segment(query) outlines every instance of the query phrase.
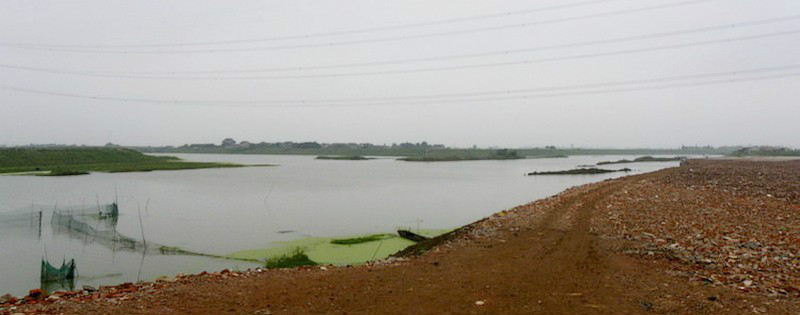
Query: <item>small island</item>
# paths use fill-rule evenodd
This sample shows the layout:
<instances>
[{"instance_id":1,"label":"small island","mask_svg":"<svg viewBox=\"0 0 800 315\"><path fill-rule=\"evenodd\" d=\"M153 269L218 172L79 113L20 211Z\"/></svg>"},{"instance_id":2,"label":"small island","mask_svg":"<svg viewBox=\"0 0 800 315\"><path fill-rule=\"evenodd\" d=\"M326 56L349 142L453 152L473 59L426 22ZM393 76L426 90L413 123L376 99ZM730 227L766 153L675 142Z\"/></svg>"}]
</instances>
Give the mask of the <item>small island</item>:
<instances>
[{"instance_id":1,"label":"small island","mask_svg":"<svg viewBox=\"0 0 800 315\"><path fill-rule=\"evenodd\" d=\"M463 154L459 155L451 154L428 154L421 156L411 156L397 159L401 161L416 162L433 162L456 161L494 160L508 160L525 159L526 157L518 154L517 150L502 149L487 152L481 152L484 154ZM468 150L466 153L470 153Z\"/></svg>"},{"instance_id":2,"label":"small island","mask_svg":"<svg viewBox=\"0 0 800 315\"><path fill-rule=\"evenodd\" d=\"M529 156L526 158L533 159L543 159L562 158L567 158L570 156L561 154L557 154L555 155L539 155Z\"/></svg>"},{"instance_id":3,"label":"small island","mask_svg":"<svg viewBox=\"0 0 800 315\"><path fill-rule=\"evenodd\" d=\"M616 161L606 161L598 162L597 165L620 164L627 163L650 162L665 162L680 161L686 158L678 156L674 157L667 157L661 158L649 156L642 156L644 157L635 158L634 160L630 160L624 159Z\"/></svg>"},{"instance_id":4,"label":"small island","mask_svg":"<svg viewBox=\"0 0 800 315\"><path fill-rule=\"evenodd\" d=\"M613 170L593 168L579 168L577 169L568 170L562 171L552 171L536 172L532 172L527 174L528 176L543 175L589 175L610 173L619 172L629 172L633 170L626 168L617 170Z\"/></svg>"},{"instance_id":5,"label":"small island","mask_svg":"<svg viewBox=\"0 0 800 315\"><path fill-rule=\"evenodd\" d=\"M321 160L353 160L355 161L360 160L371 160L374 158L368 158L363 156L357 155L347 155L343 156L317 156L316 159Z\"/></svg>"},{"instance_id":6,"label":"small island","mask_svg":"<svg viewBox=\"0 0 800 315\"><path fill-rule=\"evenodd\" d=\"M147 155L134 150L116 147L64 147L42 148L13 147L0 149L0 174L10 174L48 176L63 176L84 175L90 172L141 172L161 170L175 170L240 167L244 165L229 163L197 162L187 162L171 156L157 156Z\"/></svg>"}]
</instances>

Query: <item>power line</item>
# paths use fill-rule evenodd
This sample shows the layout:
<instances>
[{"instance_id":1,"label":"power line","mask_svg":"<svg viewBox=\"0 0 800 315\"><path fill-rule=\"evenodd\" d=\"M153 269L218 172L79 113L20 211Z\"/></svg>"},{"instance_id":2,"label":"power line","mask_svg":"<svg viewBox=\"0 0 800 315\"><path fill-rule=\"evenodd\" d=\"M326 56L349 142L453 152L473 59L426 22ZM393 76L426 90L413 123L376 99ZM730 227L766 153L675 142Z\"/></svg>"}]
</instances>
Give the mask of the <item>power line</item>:
<instances>
[{"instance_id":1,"label":"power line","mask_svg":"<svg viewBox=\"0 0 800 315\"><path fill-rule=\"evenodd\" d=\"M715 40L700 41L682 44L656 46L644 48L621 50L606 52L584 54L547 58L476 64L468 65L432 67L398 70L353 72L326 74L296 75L264 76L236 77L183 77L182 80L258 80L320 78L358 77L367 76L421 73L460 70L513 66L571 60L585 59L603 57L624 55L649 52L704 46L716 44L727 43L794 35L800 34L800 30L791 30L793 31L776 32L749 36L733 37ZM169 77L151 77L153 78L168 79L172 79Z\"/></svg>"},{"instance_id":2,"label":"power line","mask_svg":"<svg viewBox=\"0 0 800 315\"><path fill-rule=\"evenodd\" d=\"M217 41L195 42L190 42L171 44L142 44L98 45L39 44L35 43L0 43L0 46L20 46L50 48L142 48L175 47L203 46L225 44L234 44L291 40L304 39L369 33L441 25L505 17L571 8L594 5L608 2L621 1L619 0L592 0L566 4L556 5L530 9L464 17L416 23L341 31L314 33L251 39Z\"/></svg>"},{"instance_id":3,"label":"power line","mask_svg":"<svg viewBox=\"0 0 800 315\"><path fill-rule=\"evenodd\" d=\"M800 15L787 16L767 19L757 20L672 31L644 34L606 39L545 46L519 49L510 49L468 54L455 55L408 59L369 62L308 66L267 68L244 70L192 71L140 72L90 71L57 69L0 64L0 68L32 71L61 74L84 75L98 75L103 77L122 78L163 78L160 76L179 75L252 73L265 72L300 71L319 70L405 64L436 61L464 59L523 53L581 47L669 37L723 30L729 30L733 29L793 21L800 19ZM210 77L205 79L219 79Z\"/></svg>"},{"instance_id":4,"label":"power line","mask_svg":"<svg viewBox=\"0 0 800 315\"><path fill-rule=\"evenodd\" d=\"M800 72L783 73L739 78L740 76L788 70L800 68L800 64L748 69L724 72L705 73L677 76L587 84L543 87L526 89L428 95L422 95L376 98L346 99L318 100L265 100L243 101L223 101L177 100L109 97L57 92L26 88L0 84L0 89L31 94L117 102L183 105L249 107L320 107L353 106L410 105L481 102L529 99L545 97L575 96L633 91L642 91L675 87L687 87L739 82L745 82L794 77L800 76ZM680 83L680 81L689 81L721 77L727 77L731 78L707 81ZM655 82L662 85L624 87L631 85L654 84ZM552 92L543 94L532 94L530 93ZM622 86L618 88L607 89L615 86ZM473 96L490 96L477 98ZM511 95L524 93L527 95ZM334 104L340 102L344 104Z\"/></svg>"},{"instance_id":5,"label":"power line","mask_svg":"<svg viewBox=\"0 0 800 315\"><path fill-rule=\"evenodd\" d=\"M548 98L591 95L608 94L627 92L632 92L658 90L686 87L694 87L725 84L770 80L787 78L800 77L800 72L788 73L737 79L723 79L692 83L679 83L640 87L609 89L584 91L529 95L487 98L461 99L449 99L439 101L435 100L412 102L384 103L364 104L347 104L350 106L363 106L367 105L378 106L405 105L447 104L460 103L469 103L493 101L503 101Z\"/></svg>"},{"instance_id":6,"label":"power line","mask_svg":"<svg viewBox=\"0 0 800 315\"><path fill-rule=\"evenodd\" d=\"M370 39L331 42L323 43L257 47L237 48L207 49L181 50L114 50L92 49L52 48L36 46L11 44L5 46L23 49L56 52L111 54L175 54L198 53L244 52L309 48L330 47L387 42L415 39L431 38L512 29L524 28L539 25L553 24L567 22L635 13L704 3L716 0L692 0L675 3L614 11L563 18L541 21L471 29L413 35L408 35Z\"/></svg>"},{"instance_id":7,"label":"power line","mask_svg":"<svg viewBox=\"0 0 800 315\"><path fill-rule=\"evenodd\" d=\"M581 89L628 85L667 82L694 79L701 79L727 76L731 76L788 70L800 68L800 64L794 64L771 67L743 69L733 71L705 73L644 79L639 79L587 84L563 86L556 86L522 89L514 89L487 91L464 93L453 93L384 97L360 98L337 99L295 100L275 100L274 103L297 104L329 103L346 102L372 102L389 101L430 99L460 97L472 96L505 95L552 91Z\"/></svg>"},{"instance_id":8,"label":"power line","mask_svg":"<svg viewBox=\"0 0 800 315\"><path fill-rule=\"evenodd\" d=\"M486 68L513 66L562 61L586 59L603 57L625 55L657 51L670 50L719 44L795 35L800 34L800 29L780 32L726 38L678 44L654 46L651 47L572 55L556 57L476 64L469 65L445 66L398 70L372 71L323 74L293 75L229 77L173 77L97 74L26 67L21 67L6 65L0 67L13 68L20 70L24 70L93 77L129 78L142 79L185 80L272 80L318 78L330 78L353 77L384 75L420 73Z\"/></svg>"}]
</instances>

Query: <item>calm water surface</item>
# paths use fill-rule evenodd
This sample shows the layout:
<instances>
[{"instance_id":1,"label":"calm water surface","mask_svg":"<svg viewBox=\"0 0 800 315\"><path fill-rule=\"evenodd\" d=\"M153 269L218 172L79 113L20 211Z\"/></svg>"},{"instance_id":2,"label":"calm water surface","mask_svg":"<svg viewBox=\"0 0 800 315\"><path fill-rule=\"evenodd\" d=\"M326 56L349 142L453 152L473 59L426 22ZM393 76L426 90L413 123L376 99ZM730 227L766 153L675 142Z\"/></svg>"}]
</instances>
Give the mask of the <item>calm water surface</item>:
<instances>
[{"instance_id":1,"label":"calm water surface","mask_svg":"<svg viewBox=\"0 0 800 315\"><path fill-rule=\"evenodd\" d=\"M247 164L275 164L279 166L133 173L97 174L63 177L0 176L0 221L5 214L44 209L42 228L35 221L0 222L0 294L7 292L20 295L40 286L40 262L43 257L60 264L62 259L76 259L79 276L75 286L108 284L153 279L158 276L233 268L246 269L256 265L251 263L192 256L144 254L140 252L122 250L90 238L51 231L48 210L111 203L117 193L121 215L116 228L119 233L141 240L143 228L146 241L204 253L221 255L241 250L268 247L273 242L290 240L311 236L338 236L392 231L399 227L431 229L455 227L469 223L497 211L555 194L569 187L624 175L620 173L597 175L559 176L523 176L526 172L569 169L606 160L631 159L636 156L578 156L570 158L422 163L402 162L387 158L365 161L315 160L313 156L178 154L186 160L231 162ZM605 168L631 168L640 173L678 165L670 162L609 165Z\"/></svg>"}]
</instances>

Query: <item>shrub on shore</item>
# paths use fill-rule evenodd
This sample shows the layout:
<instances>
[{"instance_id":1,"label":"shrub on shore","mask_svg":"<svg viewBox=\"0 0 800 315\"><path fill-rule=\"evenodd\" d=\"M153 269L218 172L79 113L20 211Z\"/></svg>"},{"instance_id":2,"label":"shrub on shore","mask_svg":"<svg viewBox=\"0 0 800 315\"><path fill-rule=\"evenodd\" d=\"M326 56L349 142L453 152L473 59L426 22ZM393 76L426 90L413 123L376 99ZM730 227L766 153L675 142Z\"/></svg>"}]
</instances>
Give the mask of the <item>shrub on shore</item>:
<instances>
[{"instance_id":1,"label":"shrub on shore","mask_svg":"<svg viewBox=\"0 0 800 315\"><path fill-rule=\"evenodd\" d=\"M296 248L293 252L276 257L271 258L267 259L265 266L270 269L283 268L291 268L303 266L313 266L318 264L310 259L301 248Z\"/></svg>"}]
</instances>

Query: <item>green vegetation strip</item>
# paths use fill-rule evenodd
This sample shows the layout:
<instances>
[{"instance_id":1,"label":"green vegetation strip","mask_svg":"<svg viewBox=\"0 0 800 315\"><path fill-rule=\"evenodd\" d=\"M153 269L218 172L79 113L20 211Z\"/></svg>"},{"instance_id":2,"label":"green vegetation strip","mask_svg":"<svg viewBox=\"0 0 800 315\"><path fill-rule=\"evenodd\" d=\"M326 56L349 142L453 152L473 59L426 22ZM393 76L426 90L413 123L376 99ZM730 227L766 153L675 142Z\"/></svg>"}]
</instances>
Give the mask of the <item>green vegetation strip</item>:
<instances>
[{"instance_id":1,"label":"green vegetation strip","mask_svg":"<svg viewBox=\"0 0 800 315\"><path fill-rule=\"evenodd\" d=\"M62 170L58 169L54 169L48 173L35 174L38 176L67 176L86 175L90 173L85 171L84 171Z\"/></svg>"},{"instance_id":2,"label":"green vegetation strip","mask_svg":"<svg viewBox=\"0 0 800 315\"><path fill-rule=\"evenodd\" d=\"M254 143L247 142L237 143L231 139L227 139L220 144L192 144L175 147L170 146L162 147L138 147L137 150L144 152L175 153L218 153L241 154L287 154L337 156L385 156L390 157L403 156L414 157L437 156L483 156L492 154L497 149L485 148L455 148L432 144L426 142L383 145L364 143L359 144L351 143L283 142L270 143L266 142ZM673 149L600 149L578 148L557 148L553 146L535 148L513 148L521 156L588 155L724 155L732 152L742 147L685 147Z\"/></svg>"},{"instance_id":3,"label":"green vegetation strip","mask_svg":"<svg viewBox=\"0 0 800 315\"><path fill-rule=\"evenodd\" d=\"M788 147L761 146L756 147L748 147L737 150L729 154L729 156L741 157L754 156L786 156L795 157L800 156L800 150L787 148Z\"/></svg>"},{"instance_id":4,"label":"green vegetation strip","mask_svg":"<svg viewBox=\"0 0 800 315\"><path fill-rule=\"evenodd\" d=\"M133 150L120 148L95 148L85 147L71 148L8 148L0 149L0 173L17 173L24 174L32 172L41 176L58 176L81 175L91 172L137 172L163 170L177 170L211 168L241 167L246 165L226 163L194 162L186 162L172 156L149 156Z\"/></svg>"},{"instance_id":5,"label":"green vegetation strip","mask_svg":"<svg viewBox=\"0 0 800 315\"><path fill-rule=\"evenodd\" d=\"M632 169L626 168L616 170L612 170L593 168L582 168L578 169L575 169L563 171L556 171L534 172L526 174L530 176L539 175L586 175L601 174L617 172L630 172Z\"/></svg>"},{"instance_id":6,"label":"green vegetation strip","mask_svg":"<svg viewBox=\"0 0 800 315\"><path fill-rule=\"evenodd\" d=\"M499 149L501 150L467 152L460 154L453 154L453 152L441 151L433 151L423 156L413 156L397 159L402 161L417 162L431 162L454 161L488 160L508 160L525 159L526 157L518 154L517 150Z\"/></svg>"},{"instance_id":7,"label":"green vegetation strip","mask_svg":"<svg viewBox=\"0 0 800 315\"><path fill-rule=\"evenodd\" d=\"M549 155L533 156L529 156L526 158L533 159L541 159L560 158L568 158L568 156L566 155L560 154L562 155Z\"/></svg>"},{"instance_id":8,"label":"green vegetation strip","mask_svg":"<svg viewBox=\"0 0 800 315\"><path fill-rule=\"evenodd\" d=\"M312 261L319 264L348 265L357 265L369 261L385 258L416 243L401 238L395 234L372 234L368 235L358 235L346 238L334 238L312 237L292 241L275 243L271 246L265 248L240 251L225 256L234 259L268 261L273 258L285 256L292 256L299 248ZM430 237L434 237L451 231L447 230L420 230L418 234ZM331 242L335 240L349 241L369 238L376 235L384 236L370 241L347 244L338 244Z\"/></svg>"},{"instance_id":9,"label":"green vegetation strip","mask_svg":"<svg viewBox=\"0 0 800 315\"><path fill-rule=\"evenodd\" d=\"M368 158L363 156L357 155L349 155L347 156L317 156L316 159L323 160L370 160L373 158Z\"/></svg>"}]
</instances>

